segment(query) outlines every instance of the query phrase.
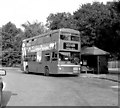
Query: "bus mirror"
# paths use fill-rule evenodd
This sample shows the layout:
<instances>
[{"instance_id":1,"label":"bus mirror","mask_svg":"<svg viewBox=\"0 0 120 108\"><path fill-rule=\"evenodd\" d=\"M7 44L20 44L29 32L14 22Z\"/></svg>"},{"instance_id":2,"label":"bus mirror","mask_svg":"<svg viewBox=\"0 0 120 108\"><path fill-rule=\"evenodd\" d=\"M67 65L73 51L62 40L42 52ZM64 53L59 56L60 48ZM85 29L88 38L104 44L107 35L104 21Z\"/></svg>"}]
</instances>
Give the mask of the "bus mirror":
<instances>
[{"instance_id":1,"label":"bus mirror","mask_svg":"<svg viewBox=\"0 0 120 108\"><path fill-rule=\"evenodd\" d=\"M58 59L56 58L52 58L52 61L56 61Z\"/></svg>"},{"instance_id":2,"label":"bus mirror","mask_svg":"<svg viewBox=\"0 0 120 108\"><path fill-rule=\"evenodd\" d=\"M6 71L4 69L0 69L0 76L5 76L6 75Z\"/></svg>"},{"instance_id":3,"label":"bus mirror","mask_svg":"<svg viewBox=\"0 0 120 108\"><path fill-rule=\"evenodd\" d=\"M36 61L36 59L34 59L31 61Z\"/></svg>"}]
</instances>

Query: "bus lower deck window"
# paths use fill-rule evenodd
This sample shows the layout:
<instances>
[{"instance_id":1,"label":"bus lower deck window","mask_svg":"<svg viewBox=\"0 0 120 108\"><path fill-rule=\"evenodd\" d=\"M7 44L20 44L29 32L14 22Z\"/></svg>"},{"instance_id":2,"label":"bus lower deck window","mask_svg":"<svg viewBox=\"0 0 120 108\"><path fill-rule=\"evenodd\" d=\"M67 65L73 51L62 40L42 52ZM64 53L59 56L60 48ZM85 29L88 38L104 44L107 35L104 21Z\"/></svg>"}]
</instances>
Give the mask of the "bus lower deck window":
<instances>
[{"instance_id":1,"label":"bus lower deck window","mask_svg":"<svg viewBox=\"0 0 120 108\"><path fill-rule=\"evenodd\" d=\"M45 54L45 61L50 61L50 54Z\"/></svg>"},{"instance_id":2,"label":"bus lower deck window","mask_svg":"<svg viewBox=\"0 0 120 108\"><path fill-rule=\"evenodd\" d=\"M57 60L57 53L56 52L52 52L52 59L53 61Z\"/></svg>"}]
</instances>

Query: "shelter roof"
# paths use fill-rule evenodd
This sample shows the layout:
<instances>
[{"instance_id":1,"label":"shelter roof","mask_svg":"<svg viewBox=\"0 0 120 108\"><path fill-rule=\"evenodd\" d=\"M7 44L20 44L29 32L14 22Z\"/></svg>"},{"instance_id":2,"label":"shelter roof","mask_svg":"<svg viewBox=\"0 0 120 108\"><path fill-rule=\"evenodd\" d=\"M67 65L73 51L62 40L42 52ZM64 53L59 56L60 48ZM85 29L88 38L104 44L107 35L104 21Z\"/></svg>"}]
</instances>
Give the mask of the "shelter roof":
<instances>
[{"instance_id":1,"label":"shelter roof","mask_svg":"<svg viewBox=\"0 0 120 108\"><path fill-rule=\"evenodd\" d=\"M89 47L83 48L81 52L82 52L82 55L108 55L109 53L105 51L94 46L93 47Z\"/></svg>"}]
</instances>

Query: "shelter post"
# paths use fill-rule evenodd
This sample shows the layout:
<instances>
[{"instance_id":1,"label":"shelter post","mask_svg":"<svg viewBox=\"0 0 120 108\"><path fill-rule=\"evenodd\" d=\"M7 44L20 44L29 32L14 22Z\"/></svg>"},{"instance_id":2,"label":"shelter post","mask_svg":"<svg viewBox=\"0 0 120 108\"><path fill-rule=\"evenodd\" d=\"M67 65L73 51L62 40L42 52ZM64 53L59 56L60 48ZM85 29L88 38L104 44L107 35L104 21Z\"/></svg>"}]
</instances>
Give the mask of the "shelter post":
<instances>
[{"instance_id":1,"label":"shelter post","mask_svg":"<svg viewBox=\"0 0 120 108\"><path fill-rule=\"evenodd\" d=\"M100 73L99 70L99 54L97 57L97 65L98 75Z\"/></svg>"}]
</instances>

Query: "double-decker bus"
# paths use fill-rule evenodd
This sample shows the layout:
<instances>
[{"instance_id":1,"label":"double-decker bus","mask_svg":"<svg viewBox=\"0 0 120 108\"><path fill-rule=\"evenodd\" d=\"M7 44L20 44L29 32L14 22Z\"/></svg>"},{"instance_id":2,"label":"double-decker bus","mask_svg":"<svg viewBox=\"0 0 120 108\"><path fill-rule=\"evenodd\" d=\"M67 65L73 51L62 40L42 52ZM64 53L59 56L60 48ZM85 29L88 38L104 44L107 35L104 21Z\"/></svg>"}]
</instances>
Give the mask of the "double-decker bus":
<instances>
[{"instance_id":1,"label":"double-decker bus","mask_svg":"<svg viewBox=\"0 0 120 108\"><path fill-rule=\"evenodd\" d=\"M79 75L80 71L80 52L81 50L80 35L79 31L71 29L66 28L62 28L60 29L51 31L47 33L36 36L31 38L25 39L22 42L22 69L27 73L31 72L40 73L45 73L43 74L47 76L50 74L74 74Z\"/></svg>"}]
</instances>

